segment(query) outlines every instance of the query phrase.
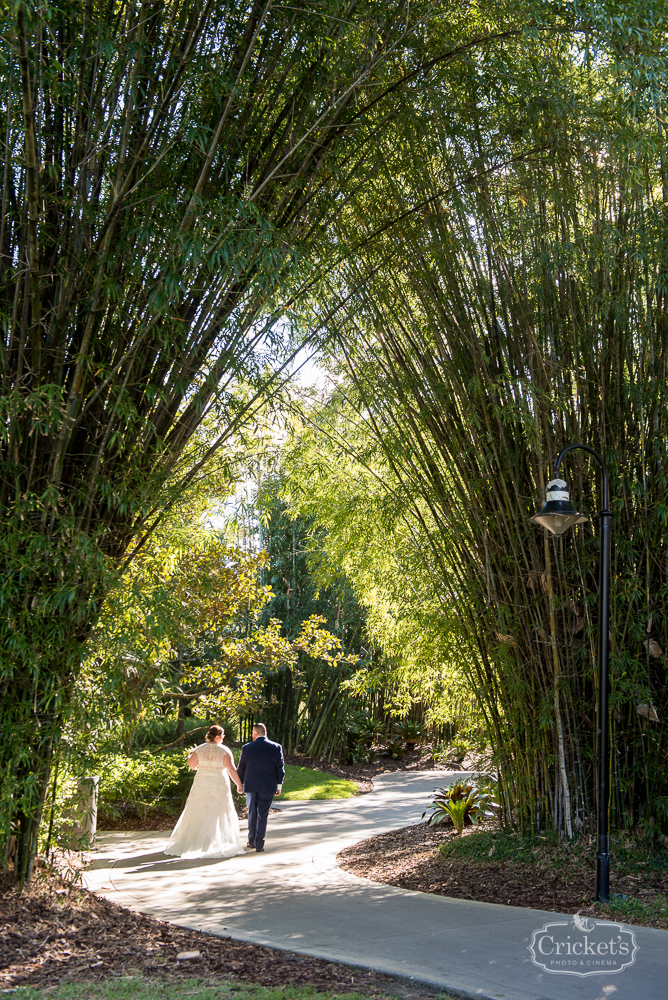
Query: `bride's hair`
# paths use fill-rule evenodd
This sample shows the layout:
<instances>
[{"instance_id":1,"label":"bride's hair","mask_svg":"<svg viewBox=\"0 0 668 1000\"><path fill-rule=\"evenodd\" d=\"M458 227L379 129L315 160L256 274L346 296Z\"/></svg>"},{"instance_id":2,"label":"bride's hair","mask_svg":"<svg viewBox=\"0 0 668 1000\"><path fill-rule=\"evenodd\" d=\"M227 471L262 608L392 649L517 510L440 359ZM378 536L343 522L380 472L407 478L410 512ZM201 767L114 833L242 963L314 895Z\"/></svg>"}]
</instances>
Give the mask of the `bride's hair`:
<instances>
[{"instance_id":1,"label":"bride's hair","mask_svg":"<svg viewBox=\"0 0 668 1000\"><path fill-rule=\"evenodd\" d=\"M214 742L216 737L220 736L224 738L224 730L218 725L212 725L206 734L205 739L209 742Z\"/></svg>"}]
</instances>

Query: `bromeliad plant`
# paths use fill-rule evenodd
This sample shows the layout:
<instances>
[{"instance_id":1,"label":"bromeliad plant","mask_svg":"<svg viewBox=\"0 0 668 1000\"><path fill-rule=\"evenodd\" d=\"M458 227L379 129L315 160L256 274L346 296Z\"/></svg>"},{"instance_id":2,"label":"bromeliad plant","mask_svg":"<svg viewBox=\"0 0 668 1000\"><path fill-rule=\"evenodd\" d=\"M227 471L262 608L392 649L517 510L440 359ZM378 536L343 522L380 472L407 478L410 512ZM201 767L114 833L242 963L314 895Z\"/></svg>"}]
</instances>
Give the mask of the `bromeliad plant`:
<instances>
[{"instance_id":1,"label":"bromeliad plant","mask_svg":"<svg viewBox=\"0 0 668 1000\"><path fill-rule=\"evenodd\" d=\"M423 732L421 726L417 723L405 720L394 723L394 732L397 737L404 742L411 748L419 744L423 736Z\"/></svg>"},{"instance_id":2,"label":"bromeliad plant","mask_svg":"<svg viewBox=\"0 0 668 1000\"><path fill-rule=\"evenodd\" d=\"M386 726L381 720L375 719L365 716L363 722L359 724L355 732L357 738L357 742L366 746L369 746L382 740L385 734Z\"/></svg>"},{"instance_id":3,"label":"bromeliad plant","mask_svg":"<svg viewBox=\"0 0 668 1000\"><path fill-rule=\"evenodd\" d=\"M436 788L434 794L434 799L422 815L423 819L431 811L427 823L431 826L450 820L453 824L457 833L461 834L466 823L477 824L487 817L493 816L490 807L496 804L492 802L493 795L491 791L482 787L478 788L472 783L457 782L446 788Z\"/></svg>"},{"instance_id":4,"label":"bromeliad plant","mask_svg":"<svg viewBox=\"0 0 668 1000\"><path fill-rule=\"evenodd\" d=\"M406 753L408 748L404 740L396 734L390 741L385 748L385 754L389 756L393 759L399 759Z\"/></svg>"}]
</instances>

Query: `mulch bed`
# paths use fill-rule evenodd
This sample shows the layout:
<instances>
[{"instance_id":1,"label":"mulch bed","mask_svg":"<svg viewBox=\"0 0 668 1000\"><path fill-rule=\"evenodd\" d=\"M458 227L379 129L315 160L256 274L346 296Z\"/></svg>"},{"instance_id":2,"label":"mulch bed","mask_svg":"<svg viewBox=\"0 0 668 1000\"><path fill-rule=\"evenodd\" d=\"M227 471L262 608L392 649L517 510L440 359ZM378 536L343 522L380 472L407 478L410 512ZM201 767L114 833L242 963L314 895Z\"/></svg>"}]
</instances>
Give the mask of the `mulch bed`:
<instances>
[{"instance_id":1,"label":"mulch bed","mask_svg":"<svg viewBox=\"0 0 668 1000\"><path fill-rule=\"evenodd\" d=\"M154 979L181 979L225 976L270 987L292 984L335 993L357 991L369 996L399 993L426 1000L436 994L420 987L410 988L394 978L279 950L221 938L201 932L183 930L168 923L131 912L80 888L70 888L57 876L46 877L40 872L31 886L20 895L8 876L0 876L0 989L9 990L20 986L47 987L66 982L93 982L107 978L138 974ZM199 958L178 961L178 953L199 952Z\"/></svg>"},{"instance_id":2,"label":"mulch bed","mask_svg":"<svg viewBox=\"0 0 668 1000\"><path fill-rule=\"evenodd\" d=\"M592 906L594 891L594 857L578 857L569 862L559 857L559 868L540 861L534 863L506 861L499 863L458 858L448 859L438 854L438 846L456 835L452 827L429 827L425 824L419 824L368 839L342 851L336 859L342 868L360 877L407 889L464 899L565 913L581 912L585 915L601 915ZM649 904L668 893L668 874L649 869L646 878L616 872L613 864L610 890ZM624 915L624 922L634 923L633 915ZM664 926L663 922L652 922L651 926Z\"/></svg>"}]
</instances>

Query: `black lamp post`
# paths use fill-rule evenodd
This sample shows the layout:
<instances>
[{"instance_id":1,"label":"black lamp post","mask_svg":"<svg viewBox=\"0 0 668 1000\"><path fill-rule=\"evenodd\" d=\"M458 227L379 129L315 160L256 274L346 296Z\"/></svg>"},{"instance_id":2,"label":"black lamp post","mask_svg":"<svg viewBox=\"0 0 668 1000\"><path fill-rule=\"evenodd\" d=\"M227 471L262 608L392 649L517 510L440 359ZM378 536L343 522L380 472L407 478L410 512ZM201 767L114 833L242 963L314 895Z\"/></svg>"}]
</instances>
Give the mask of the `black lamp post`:
<instances>
[{"instance_id":1,"label":"black lamp post","mask_svg":"<svg viewBox=\"0 0 668 1000\"><path fill-rule=\"evenodd\" d=\"M608 902L610 897L609 886L609 870L610 864L608 819L609 797L609 761L610 749L608 712L609 692L609 594L611 547L611 529L612 513L609 509L609 484L607 468L599 454L593 448L581 443L575 443L564 448L555 462L555 479L548 483L546 504L531 520L545 527L555 535L561 535L573 525L586 522L588 518L575 510L570 500L566 483L558 475L562 461L566 454L575 449L581 449L594 456L601 467L603 478L602 509L600 513L599 621L598 676L599 693L598 712L599 733L598 774L597 850L596 857L596 899L600 902Z\"/></svg>"}]
</instances>

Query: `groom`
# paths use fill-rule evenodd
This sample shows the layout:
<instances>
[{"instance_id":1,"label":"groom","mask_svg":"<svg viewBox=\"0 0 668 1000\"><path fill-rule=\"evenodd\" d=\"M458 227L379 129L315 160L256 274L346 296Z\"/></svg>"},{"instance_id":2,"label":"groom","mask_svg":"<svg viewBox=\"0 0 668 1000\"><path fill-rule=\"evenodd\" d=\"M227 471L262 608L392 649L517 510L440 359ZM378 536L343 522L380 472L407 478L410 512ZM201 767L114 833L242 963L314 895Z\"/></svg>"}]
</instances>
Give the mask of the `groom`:
<instances>
[{"instance_id":1,"label":"groom","mask_svg":"<svg viewBox=\"0 0 668 1000\"><path fill-rule=\"evenodd\" d=\"M248 839L247 848L255 848L256 852L263 852L268 815L273 796L281 794L285 771L282 746L266 738L266 726L262 723L255 723L252 732L252 742L243 746L237 769L246 797L249 812L248 819Z\"/></svg>"}]
</instances>

